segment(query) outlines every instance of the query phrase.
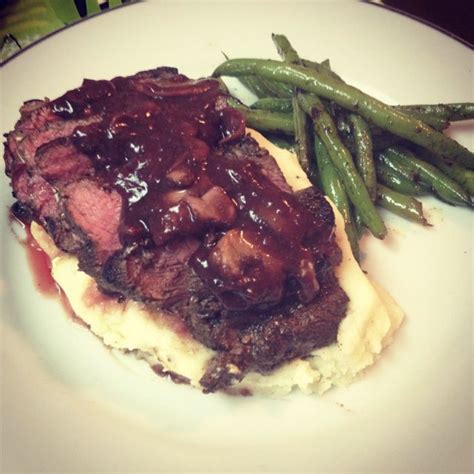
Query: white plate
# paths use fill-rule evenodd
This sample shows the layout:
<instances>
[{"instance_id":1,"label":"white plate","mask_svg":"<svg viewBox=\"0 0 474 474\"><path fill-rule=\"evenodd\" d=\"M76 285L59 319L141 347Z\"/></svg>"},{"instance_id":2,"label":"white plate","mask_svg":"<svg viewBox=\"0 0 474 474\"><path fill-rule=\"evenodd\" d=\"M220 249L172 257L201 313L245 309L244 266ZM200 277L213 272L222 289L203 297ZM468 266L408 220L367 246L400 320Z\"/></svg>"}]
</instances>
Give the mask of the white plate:
<instances>
[{"instance_id":1,"label":"white plate","mask_svg":"<svg viewBox=\"0 0 474 474\"><path fill-rule=\"evenodd\" d=\"M281 400L206 395L148 374L129 369L83 328L71 322L58 304L36 293L23 250L9 231L6 206L12 203L6 179L2 177L1 197L2 263L2 470L58 472L83 471L315 471L469 471L471 466L472 416L472 215L468 210L446 206L430 198L424 201L435 227L426 229L387 215L390 234L384 243L369 238L364 244L364 267L395 296L407 313L407 320L383 359L361 381L348 388L333 390L321 398L293 395ZM53 36L7 63L1 72L2 88L1 106L2 132L12 129L23 100L42 96L54 97L80 84L83 78L108 78L162 65L174 65L191 77L207 75L222 61L222 50L232 57L277 57L269 35L274 31L286 34L303 56L322 60L329 56L334 68L349 82L393 103L425 103L473 100L472 81L473 52L455 40L403 16L363 3L286 3L273 1L229 3L142 2L86 21ZM454 130L453 134L472 150L472 123Z\"/></svg>"}]
</instances>

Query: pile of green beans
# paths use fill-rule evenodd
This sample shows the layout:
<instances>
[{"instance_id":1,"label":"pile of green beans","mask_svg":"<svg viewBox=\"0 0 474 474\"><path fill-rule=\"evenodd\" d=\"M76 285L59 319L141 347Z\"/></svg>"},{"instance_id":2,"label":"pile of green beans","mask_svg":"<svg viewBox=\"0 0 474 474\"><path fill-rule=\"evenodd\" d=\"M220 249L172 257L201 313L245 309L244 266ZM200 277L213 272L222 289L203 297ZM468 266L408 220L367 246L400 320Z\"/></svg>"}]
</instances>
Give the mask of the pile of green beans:
<instances>
[{"instance_id":1,"label":"pile of green beans","mask_svg":"<svg viewBox=\"0 0 474 474\"><path fill-rule=\"evenodd\" d=\"M365 227L378 239L386 236L386 228L377 208L381 207L422 225L429 225L423 211L422 204L416 197L431 193L448 204L473 207L474 183L474 153L443 133L450 123L474 118L474 103L463 103L390 106L349 85L332 70L328 58L320 63L301 58L285 36L271 35L282 61L255 59L229 59L215 69L214 77L229 76L237 77L258 99L248 107L237 100L230 102L246 115L247 125L260 131L277 144L294 149L302 167L307 173L311 181L328 195L342 214L354 255L359 256L359 242Z\"/></svg>"}]
</instances>

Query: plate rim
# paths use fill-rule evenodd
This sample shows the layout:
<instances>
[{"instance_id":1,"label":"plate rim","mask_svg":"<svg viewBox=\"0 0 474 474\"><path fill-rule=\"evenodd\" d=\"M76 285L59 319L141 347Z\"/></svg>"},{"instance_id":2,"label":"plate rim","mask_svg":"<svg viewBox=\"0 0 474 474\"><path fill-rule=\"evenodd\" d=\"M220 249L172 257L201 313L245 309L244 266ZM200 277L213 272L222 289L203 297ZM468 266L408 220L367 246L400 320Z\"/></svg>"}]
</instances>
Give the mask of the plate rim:
<instances>
[{"instance_id":1,"label":"plate rim","mask_svg":"<svg viewBox=\"0 0 474 474\"><path fill-rule=\"evenodd\" d=\"M0 69L4 66L42 42L66 30L86 21L122 8L128 7L147 2L147 0L129 0L129 2L120 5L79 19L56 30L50 32L44 36L20 49L4 60L0 62ZM474 45L470 43L454 33L430 21L413 14L392 6L381 3L377 1L364 0L360 3L377 7L392 13L400 15L437 31L450 38L460 43L469 49L474 50ZM202 2L205 0L197 0Z\"/></svg>"}]
</instances>

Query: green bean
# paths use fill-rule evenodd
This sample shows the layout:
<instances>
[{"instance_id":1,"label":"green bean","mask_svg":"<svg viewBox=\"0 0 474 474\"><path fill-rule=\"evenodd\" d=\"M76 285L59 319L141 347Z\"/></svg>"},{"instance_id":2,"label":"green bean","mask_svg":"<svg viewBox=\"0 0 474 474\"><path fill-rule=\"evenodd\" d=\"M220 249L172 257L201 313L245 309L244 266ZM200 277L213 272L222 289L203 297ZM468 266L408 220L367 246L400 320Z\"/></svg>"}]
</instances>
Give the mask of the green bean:
<instances>
[{"instance_id":1,"label":"green bean","mask_svg":"<svg viewBox=\"0 0 474 474\"><path fill-rule=\"evenodd\" d=\"M356 152L356 146L347 112L332 101L323 101L323 102L333 118L337 124L337 128L346 145L354 155ZM369 129L372 141L372 147L374 151L380 151L394 145L399 144L405 141L400 137L393 134L379 127L369 123Z\"/></svg>"},{"instance_id":2,"label":"green bean","mask_svg":"<svg viewBox=\"0 0 474 474\"><path fill-rule=\"evenodd\" d=\"M337 124L337 127L340 132L346 135L351 136L353 135L353 126L349 118L350 113L341 108L336 104L331 101L326 101L322 100L326 108L334 119ZM385 135L394 136L383 129L372 124L367 124L369 132L372 137L373 138Z\"/></svg>"},{"instance_id":3,"label":"green bean","mask_svg":"<svg viewBox=\"0 0 474 474\"><path fill-rule=\"evenodd\" d=\"M293 107L294 111L293 115L295 135L296 153L300 164L303 170L308 174L312 157L314 154L310 141L311 132L309 119L302 107L298 104L298 99L295 94L293 101Z\"/></svg>"},{"instance_id":4,"label":"green bean","mask_svg":"<svg viewBox=\"0 0 474 474\"><path fill-rule=\"evenodd\" d=\"M420 195L426 193L427 189L425 186L407 178L395 171L394 169L382 162L379 162L376 168L378 181L389 188L400 193L410 195Z\"/></svg>"},{"instance_id":5,"label":"green bean","mask_svg":"<svg viewBox=\"0 0 474 474\"><path fill-rule=\"evenodd\" d=\"M434 164L443 172L450 177L455 181L461 185L469 194L474 195L474 171L468 169L462 166L452 162L439 157L440 158L434 158Z\"/></svg>"},{"instance_id":6,"label":"green bean","mask_svg":"<svg viewBox=\"0 0 474 474\"><path fill-rule=\"evenodd\" d=\"M345 224L345 230L347 235L354 255L358 262L359 258L358 233L352 221L352 217L350 205L345 189L329 156L327 149L317 134L314 134L315 153L317 158L321 186L323 190L333 201L343 216ZM308 159L308 163L311 163L307 143L309 135L307 131L308 120L306 115L299 103L298 96L304 96L299 92L295 92L293 99L293 108L295 120L295 134L299 159L302 164ZM302 63L298 54L284 35L272 35L272 38L283 60L289 63L298 64ZM308 94L308 100L321 102L316 98L310 98Z\"/></svg>"},{"instance_id":7,"label":"green bean","mask_svg":"<svg viewBox=\"0 0 474 474\"><path fill-rule=\"evenodd\" d=\"M415 112L424 115L429 115L448 121L459 121L463 120L474 119L474 103L448 103L444 104L406 105L396 106L401 110L411 113Z\"/></svg>"},{"instance_id":8,"label":"green bean","mask_svg":"<svg viewBox=\"0 0 474 474\"><path fill-rule=\"evenodd\" d=\"M406 142L401 138L377 127L370 127L373 152L380 152L391 146L400 144ZM339 120L339 116L337 119L337 128L341 138L346 146L354 156L356 153L356 146L353 134L352 134L351 130L345 127L349 127L349 122L345 119Z\"/></svg>"},{"instance_id":9,"label":"green bean","mask_svg":"<svg viewBox=\"0 0 474 474\"><path fill-rule=\"evenodd\" d=\"M329 58L328 58L324 60L320 63L321 65L322 66L330 70L331 70L331 66Z\"/></svg>"},{"instance_id":10,"label":"green bean","mask_svg":"<svg viewBox=\"0 0 474 474\"><path fill-rule=\"evenodd\" d=\"M253 76L245 76L239 77L237 78L241 85L242 85L248 90L254 94L258 97L260 97L256 90L254 86L254 83L256 79L256 77L252 75ZM223 78L219 77L220 81L220 89L224 86L227 91L228 91L227 85L225 83L222 79ZM224 52L222 50L222 53L226 60L230 59L228 55Z\"/></svg>"},{"instance_id":11,"label":"green bean","mask_svg":"<svg viewBox=\"0 0 474 474\"><path fill-rule=\"evenodd\" d=\"M248 109L243 112L248 126L257 130L281 134L288 136L294 136L294 126L293 117L289 114Z\"/></svg>"},{"instance_id":12,"label":"green bean","mask_svg":"<svg viewBox=\"0 0 474 474\"><path fill-rule=\"evenodd\" d=\"M255 76L251 75L239 77L239 82L251 92L259 98L263 97L267 97L270 93L263 85L261 80Z\"/></svg>"},{"instance_id":13,"label":"green bean","mask_svg":"<svg viewBox=\"0 0 474 474\"><path fill-rule=\"evenodd\" d=\"M276 34L272 34L272 39L277 48L279 54L283 59L286 62L290 64L302 64L301 60L297 52L292 46L286 37L287 36Z\"/></svg>"},{"instance_id":14,"label":"green bean","mask_svg":"<svg viewBox=\"0 0 474 474\"><path fill-rule=\"evenodd\" d=\"M349 202L346 192L334 166L329 157L327 149L319 137L315 134L314 139L314 149L320 176L322 190L332 201L343 217L345 225L345 230L351 246L354 257L359 261L359 253L358 236L354 225Z\"/></svg>"},{"instance_id":15,"label":"green bean","mask_svg":"<svg viewBox=\"0 0 474 474\"><path fill-rule=\"evenodd\" d=\"M406 162L394 159L392 149L393 147L388 147L375 155L377 163L377 167L383 165L391 170L395 173L401 176L407 180L421 186L427 186L428 184L423 179L420 174L418 170Z\"/></svg>"},{"instance_id":16,"label":"green bean","mask_svg":"<svg viewBox=\"0 0 474 474\"><path fill-rule=\"evenodd\" d=\"M394 106L397 108L408 113L429 125L440 132L449 126L449 113L446 117L440 116L433 112L433 106L426 106L430 108L425 110L423 106L414 106ZM329 58L319 65L325 67L330 70L328 71L320 70L318 63L313 62L311 61L303 60L303 65L321 72L332 73L332 77L343 82L346 82L339 76L331 71ZM343 130L347 128L350 132L350 126L345 119L345 115L339 119L338 126ZM373 126L370 126L372 133L380 130ZM455 106L468 105L470 104L449 104ZM373 198L375 191L371 195Z\"/></svg>"},{"instance_id":17,"label":"green bean","mask_svg":"<svg viewBox=\"0 0 474 474\"><path fill-rule=\"evenodd\" d=\"M259 99L253 103L250 107L253 109L266 110L276 112L283 112L292 113L293 111L292 100L290 99L275 98L271 97L267 97Z\"/></svg>"},{"instance_id":18,"label":"green bean","mask_svg":"<svg viewBox=\"0 0 474 474\"><path fill-rule=\"evenodd\" d=\"M277 132L278 127L280 125L286 136L290 136L294 135L294 126L291 126L292 117L291 113L280 112L281 115L273 115L272 111L251 107L251 111L258 112L256 111L262 112L257 119L258 120L257 125L267 117L269 121L272 122L276 122L275 132ZM403 140L384 131L383 134L376 133L373 137L373 146L374 150L379 151L400 143ZM352 153L355 153L355 144L354 146L352 135L348 136L344 134L345 144ZM242 110L243 104L235 100L228 103L234 107ZM282 99L272 98L269 100L284 100ZM243 110L245 115L249 109ZM265 128L260 130L263 131L269 131ZM264 112L268 112L268 116L266 116Z\"/></svg>"},{"instance_id":19,"label":"green bean","mask_svg":"<svg viewBox=\"0 0 474 474\"><path fill-rule=\"evenodd\" d=\"M463 187L469 194L474 195L474 171L466 169L466 168L451 161L446 159L438 154L431 153L420 147L416 147L415 152L422 160L427 161L439 169Z\"/></svg>"},{"instance_id":20,"label":"green bean","mask_svg":"<svg viewBox=\"0 0 474 474\"><path fill-rule=\"evenodd\" d=\"M296 89L292 88L292 96L291 107L293 112L295 127L295 132L296 154L301 165L312 183L321 189L322 187L321 176L314 160L314 151L311 145L311 141L313 134L310 130L311 122L309 118L299 104L296 93ZM271 35L283 60L300 64L302 64L297 52L293 48L285 36L281 35Z\"/></svg>"},{"instance_id":21,"label":"green bean","mask_svg":"<svg viewBox=\"0 0 474 474\"><path fill-rule=\"evenodd\" d=\"M423 112L422 110L411 109L403 108L396 105L394 108L417 119L422 121L436 130L441 131L445 129L449 126L449 121L447 120L432 114Z\"/></svg>"},{"instance_id":22,"label":"green bean","mask_svg":"<svg viewBox=\"0 0 474 474\"><path fill-rule=\"evenodd\" d=\"M302 59L303 66L316 71L316 72L326 74L334 79L339 81L344 82L341 77L330 68L330 65L329 60L324 60L329 62L326 64L322 64L325 62L319 63L313 61L305 59Z\"/></svg>"},{"instance_id":23,"label":"green bean","mask_svg":"<svg viewBox=\"0 0 474 474\"><path fill-rule=\"evenodd\" d=\"M310 129L310 121L305 112L299 104L295 89L293 92L292 105L293 110L296 148L296 152L299 162L305 173L309 173L311 160L314 154L311 147L309 127ZM283 35L272 34L272 38L283 60L289 63L302 64L298 54L291 45L287 38Z\"/></svg>"},{"instance_id":24,"label":"green bean","mask_svg":"<svg viewBox=\"0 0 474 474\"><path fill-rule=\"evenodd\" d=\"M385 162L403 165L412 170L414 175L418 174L421 181L429 185L434 194L444 201L453 205L461 205L472 206L471 200L467 192L457 183L434 166L415 157L415 155L406 148L398 147L392 147L384 151Z\"/></svg>"},{"instance_id":25,"label":"green bean","mask_svg":"<svg viewBox=\"0 0 474 474\"><path fill-rule=\"evenodd\" d=\"M396 135L409 140L430 150L441 154L452 160L474 170L474 154L460 144L430 127L421 121L374 98L353 87L336 80L328 75L302 66L292 65L273 60L251 59L231 59L220 65L214 72L215 76L226 75L237 76L255 74L265 78L282 82L316 94L334 101L346 109L356 112L371 122L387 130Z\"/></svg>"},{"instance_id":26,"label":"green bean","mask_svg":"<svg viewBox=\"0 0 474 474\"><path fill-rule=\"evenodd\" d=\"M336 128L332 119L317 97L303 94L298 94L298 98L303 108L313 119L313 125L315 132L320 138L324 144L329 154L331 161L338 171L350 200L359 211L364 224L377 238L383 238L386 234L386 229L384 224L372 202L362 179L358 173L351 156L349 152L339 139Z\"/></svg>"},{"instance_id":27,"label":"green bean","mask_svg":"<svg viewBox=\"0 0 474 474\"><path fill-rule=\"evenodd\" d=\"M419 223L423 225L430 225L423 214L422 205L418 200L390 189L382 185L378 184L377 187L377 201L380 206L402 217Z\"/></svg>"},{"instance_id":28,"label":"green bean","mask_svg":"<svg viewBox=\"0 0 474 474\"><path fill-rule=\"evenodd\" d=\"M263 110L251 109L235 99L231 98L227 100L229 105L241 111L245 117L248 126L260 131L269 132L290 136L294 136L294 127L293 114L290 114L278 112L272 112Z\"/></svg>"},{"instance_id":29,"label":"green bean","mask_svg":"<svg viewBox=\"0 0 474 474\"><path fill-rule=\"evenodd\" d=\"M361 239L363 235L365 230L365 226L363 224L362 219L359 212L358 211L354 206L351 206L351 210L353 217L354 228L355 228L359 240Z\"/></svg>"},{"instance_id":30,"label":"green bean","mask_svg":"<svg viewBox=\"0 0 474 474\"><path fill-rule=\"evenodd\" d=\"M355 151L355 162L359 172L365 184L372 201L375 201L376 197L376 175L373 154L372 140L369 126L365 120L358 115L353 113L348 115L348 118L351 124L354 138Z\"/></svg>"},{"instance_id":31,"label":"green bean","mask_svg":"<svg viewBox=\"0 0 474 474\"><path fill-rule=\"evenodd\" d=\"M336 124L339 131L346 136L353 138L352 133L352 128L349 120L348 119L348 114L337 110L332 102L328 103L330 104L325 104L326 108L333 118Z\"/></svg>"},{"instance_id":32,"label":"green bean","mask_svg":"<svg viewBox=\"0 0 474 474\"><path fill-rule=\"evenodd\" d=\"M397 136L386 133L382 135L378 136L373 136L373 147L374 151L378 151L383 150L389 147L398 145L403 143L404 141L403 139Z\"/></svg>"},{"instance_id":33,"label":"green bean","mask_svg":"<svg viewBox=\"0 0 474 474\"><path fill-rule=\"evenodd\" d=\"M346 232L353 248L353 252L357 259L359 258L358 237L356 230L352 222L352 218L350 210L350 205L342 183L339 178L330 157L344 148L342 144L337 137L337 133L333 134L334 141L337 141L338 147L333 147L335 143L328 143L328 140L324 141L324 136L316 130L318 121L327 129L329 124L334 129L331 118L325 109L320 99L309 94L304 94L298 91L293 101L293 107L296 118L298 116L299 100L305 110L310 113L308 104L312 104L319 107L321 113L314 121L316 131L314 140L315 146L315 151L318 162L318 167L321 177L321 183L324 191L329 197L333 199L344 218L346 227ZM272 38L278 49L279 53L286 62L297 64L302 64L298 54L286 37L282 35L272 35ZM345 156L345 162L353 165L352 160L346 149ZM298 138L298 128L295 121L295 131ZM302 134L303 138L308 134ZM323 118L324 114L326 117L325 121ZM339 157L336 161L340 161Z\"/></svg>"},{"instance_id":34,"label":"green bean","mask_svg":"<svg viewBox=\"0 0 474 474\"><path fill-rule=\"evenodd\" d=\"M276 97L280 98L291 99L293 91L293 87L289 86L284 83L268 79L264 79L264 84L269 92L266 96L272 97Z\"/></svg>"}]
</instances>

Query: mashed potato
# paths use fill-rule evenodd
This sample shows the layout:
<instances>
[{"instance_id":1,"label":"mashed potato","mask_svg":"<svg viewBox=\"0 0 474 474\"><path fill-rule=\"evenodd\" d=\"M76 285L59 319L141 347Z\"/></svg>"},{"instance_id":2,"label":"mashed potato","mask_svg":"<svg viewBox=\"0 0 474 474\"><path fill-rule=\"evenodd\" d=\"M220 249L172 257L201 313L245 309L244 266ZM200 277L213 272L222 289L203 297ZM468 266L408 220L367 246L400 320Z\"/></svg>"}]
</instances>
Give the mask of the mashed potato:
<instances>
[{"instance_id":1,"label":"mashed potato","mask_svg":"<svg viewBox=\"0 0 474 474\"><path fill-rule=\"evenodd\" d=\"M382 288L370 281L362 271L352 255L341 215L335 209L336 221L336 237L343 254L343 260L336 271L340 284L350 299L346 316L340 325L337 342L327 347L316 350L308 357L287 363L267 376L251 372L231 390L249 390L253 393L284 395L297 388L306 393L323 393L332 386L341 386L349 384L366 368L374 363L384 348L391 342L393 334L399 326L403 318L403 313L396 303ZM215 352L194 340L187 331L183 323L168 315L150 311L143 305L134 301L119 303L102 295L91 277L77 269L77 258L59 251L44 230L33 222L31 229L33 236L52 261L52 275L67 297L75 314L87 324L92 332L102 339L107 346L126 351L132 351L153 365L160 364L165 372L172 372L186 377L194 387L198 387L208 361ZM275 147L257 132L250 131L253 137L274 156L291 187L296 191L311 185L293 154Z\"/></svg>"}]
</instances>

